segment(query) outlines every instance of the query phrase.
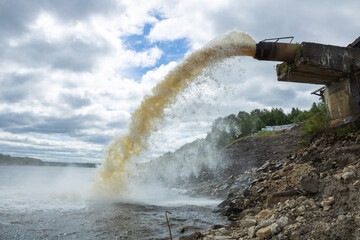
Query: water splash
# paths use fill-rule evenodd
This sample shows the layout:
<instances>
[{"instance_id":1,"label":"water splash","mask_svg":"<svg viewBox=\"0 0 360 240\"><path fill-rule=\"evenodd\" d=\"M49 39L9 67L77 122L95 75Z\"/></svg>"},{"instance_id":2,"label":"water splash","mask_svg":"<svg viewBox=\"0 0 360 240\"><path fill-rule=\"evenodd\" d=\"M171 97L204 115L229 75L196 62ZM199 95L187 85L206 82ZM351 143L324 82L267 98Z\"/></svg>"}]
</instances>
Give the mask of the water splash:
<instances>
[{"instance_id":1,"label":"water splash","mask_svg":"<svg viewBox=\"0 0 360 240\"><path fill-rule=\"evenodd\" d=\"M248 34L236 31L233 31L227 34L218 36L203 47L188 56L176 67L165 76L165 78L152 89L152 94L145 96L140 105L132 114L130 123L128 127L128 134L116 137L108 147L106 152L105 159L102 165L97 172L94 183L95 190L98 194L110 196L117 196L120 192L125 190L128 184L128 178L127 165L130 161L132 157L135 157L148 148L148 142L150 135L156 128L156 123L163 118L165 108L171 105L175 100L179 92L186 88L191 81L201 74L205 67L209 67L223 59L235 56L254 56L256 49L256 42Z\"/></svg>"}]
</instances>

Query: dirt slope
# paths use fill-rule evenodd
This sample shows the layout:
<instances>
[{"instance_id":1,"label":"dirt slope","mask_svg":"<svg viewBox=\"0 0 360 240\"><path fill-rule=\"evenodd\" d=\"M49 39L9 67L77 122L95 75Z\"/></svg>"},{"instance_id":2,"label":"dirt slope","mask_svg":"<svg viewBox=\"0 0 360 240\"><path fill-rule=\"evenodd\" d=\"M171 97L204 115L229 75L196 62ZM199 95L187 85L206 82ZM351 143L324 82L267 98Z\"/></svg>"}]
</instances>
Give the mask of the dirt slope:
<instances>
[{"instance_id":1,"label":"dirt slope","mask_svg":"<svg viewBox=\"0 0 360 240\"><path fill-rule=\"evenodd\" d=\"M247 179L243 180L241 174L252 168L262 166L266 161L271 160L282 159L297 152L299 148L299 143L303 137L300 127L295 127L288 131L284 131L274 132L273 134L259 137L249 137L241 139L231 144L219 153L219 161L223 161L227 163L227 167L225 168L218 169L218 171L204 171L196 178L190 179L182 184L183 188L188 189L192 196L204 196L224 199L230 191L240 190L243 186L248 184ZM241 184L236 180L242 180Z\"/></svg>"}]
</instances>

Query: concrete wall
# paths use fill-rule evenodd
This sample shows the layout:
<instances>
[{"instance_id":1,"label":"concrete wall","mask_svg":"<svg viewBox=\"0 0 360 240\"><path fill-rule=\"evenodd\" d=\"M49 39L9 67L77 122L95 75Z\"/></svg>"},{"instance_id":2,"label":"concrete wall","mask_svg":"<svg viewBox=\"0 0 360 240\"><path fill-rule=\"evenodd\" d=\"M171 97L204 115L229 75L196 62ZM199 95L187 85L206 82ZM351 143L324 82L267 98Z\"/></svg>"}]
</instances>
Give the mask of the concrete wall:
<instances>
[{"instance_id":1,"label":"concrete wall","mask_svg":"<svg viewBox=\"0 0 360 240\"><path fill-rule=\"evenodd\" d=\"M326 85L326 89L324 93L324 97L326 106L333 125L339 125L354 122L359 123L360 115L360 48L347 48L335 46L304 42L297 47L295 61L292 63L285 62L277 66L278 81L282 81L306 83Z\"/></svg>"},{"instance_id":2,"label":"concrete wall","mask_svg":"<svg viewBox=\"0 0 360 240\"><path fill-rule=\"evenodd\" d=\"M352 121L357 118L360 113L360 99L359 92L360 74L352 74L351 77L345 77L331 83L327 85L324 93L325 101L329 116L332 120L332 125L339 125L347 123Z\"/></svg>"}]
</instances>

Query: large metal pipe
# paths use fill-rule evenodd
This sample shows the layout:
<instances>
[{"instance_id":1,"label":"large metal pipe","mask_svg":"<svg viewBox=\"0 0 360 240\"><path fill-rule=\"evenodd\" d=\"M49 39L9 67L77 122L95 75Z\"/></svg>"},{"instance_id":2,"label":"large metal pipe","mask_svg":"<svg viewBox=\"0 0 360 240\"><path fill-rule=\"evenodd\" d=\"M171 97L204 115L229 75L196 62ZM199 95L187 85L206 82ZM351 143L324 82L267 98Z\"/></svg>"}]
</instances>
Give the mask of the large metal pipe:
<instances>
[{"instance_id":1,"label":"large metal pipe","mask_svg":"<svg viewBox=\"0 0 360 240\"><path fill-rule=\"evenodd\" d=\"M295 44L288 43L268 42L259 42L256 46L256 52L254 58L260 60L276 61L293 62L295 58Z\"/></svg>"}]
</instances>

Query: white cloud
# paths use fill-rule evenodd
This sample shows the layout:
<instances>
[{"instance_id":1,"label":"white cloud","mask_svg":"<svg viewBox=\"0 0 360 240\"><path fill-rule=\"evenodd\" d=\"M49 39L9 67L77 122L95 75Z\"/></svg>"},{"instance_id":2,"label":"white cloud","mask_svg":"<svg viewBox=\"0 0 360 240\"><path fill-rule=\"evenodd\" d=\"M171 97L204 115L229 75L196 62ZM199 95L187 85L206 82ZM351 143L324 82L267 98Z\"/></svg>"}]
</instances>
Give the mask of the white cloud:
<instances>
[{"instance_id":1,"label":"white cloud","mask_svg":"<svg viewBox=\"0 0 360 240\"><path fill-rule=\"evenodd\" d=\"M165 77L167 73L175 67L178 63L176 62L171 62L166 65L161 65L160 67L153 69L155 70L150 70L143 75L141 83L148 87L146 88L149 89L156 85L158 83Z\"/></svg>"},{"instance_id":2,"label":"white cloud","mask_svg":"<svg viewBox=\"0 0 360 240\"><path fill-rule=\"evenodd\" d=\"M0 150L31 155L42 144L44 153L37 151L36 156L45 159L54 159L62 154L61 159L84 161L88 158L101 160L101 151L112 136L125 132L131 113L140 103L145 94L149 94L153 86L165 76L167 72L175 67L176 62L163 62L166 55L174 53L170 49L160 47L179 39L185 39L189 44L188 52L198 49L215 36L236 29L250 33L257 41L270 37L294 35L297 42L312 41L345 46L359 36L355 29L360 29L359 1L339 1L318 2L308 1L238 1L234 0L218 1L192 0L174 1L146 0L126 1L76 1L35 1L31 4L17 1L6 0L0 11L0 46L2 50L0 54L0 113L3 117L0 124L3 138L0 143ZM277 82L274 63L257 61L250 58L240 60L238 58L224 62L194 84L178 98L178 102L172 108L167 110L167 117L163 122L163 136L154 137L161 143L162 151L173 150L182 144L204 135L216 117L241 110L250 111L255 108L281 107L288 111L293 106L307 109L317 98L309 94L319 86ZM148 41L150 45L132 49L131 42L125 44L124 39L134 34ZM152 25L149 34L144 36L145 25ZM41 125L44 129L32 129ZM139 76L133 78L134 70ZM61 134L60 124L64 129Z\"/></svg>"}]
</instances>

